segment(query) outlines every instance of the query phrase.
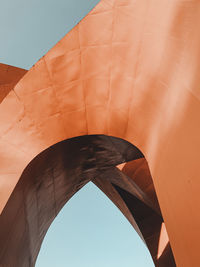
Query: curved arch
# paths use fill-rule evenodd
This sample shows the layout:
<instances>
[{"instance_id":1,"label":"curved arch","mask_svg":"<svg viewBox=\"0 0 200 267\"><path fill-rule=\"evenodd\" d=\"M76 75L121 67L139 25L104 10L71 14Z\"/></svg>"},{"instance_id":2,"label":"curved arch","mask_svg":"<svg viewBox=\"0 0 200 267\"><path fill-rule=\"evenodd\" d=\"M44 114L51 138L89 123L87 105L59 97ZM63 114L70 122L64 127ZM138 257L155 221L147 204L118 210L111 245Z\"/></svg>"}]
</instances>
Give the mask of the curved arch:
<instances>
[{"instance_id":1,"label":"curved arch","mask_svg":"<svg viewBox=\"0 0 200 267\"><path fill-rule=\"evenodd\" d=\"M151 267L155 266L148 249L144 242L140 237L126 218L116 206L101 190L90 181L74 195L64 206L49 228L42 243L36 262L35 267L42 267L46 266L51 267L57 266L62 267L70 266L71 267L93 266L98 267L112 266L119 267L126 265L126 267L138 266Z\"/></svg>"},{"instance_id":2,"label":"curved arch","mask_svg":"<svg viewBox=\"0 0 200 267\"><path fill-rule=\"evenodd\" d=\"M171 2L167 0L161 1L155 1L109 0L102 0L80 23L40 60L36 64L17 84L0 105L0 146L1 156L0 167L1 175L0 202L2 210L21 174L25 167L35 156L48 147L60 141L73 137L88 134L105 134L122 138L136 145L144 154L148 162L155 185L159 202L177 263L181 266L195 266L199 264L199 231L200 217L193 208L194 203L199 204L199 196L198 192L199 182L199 165L200 137L199 118L200 111L198 86L199 66L195 59L199 57L199 33L195 31L199 16L199 5L198 1L183 2L179 0Z\"/></svg>"},{"instance_id":3,"label":"curved arch","mask_svg":"<svg viewBox=\"0 0 200 267\"><path fill-rule=\"evenodd\" d=\"M157 258L158 244L161 225L163 221L159 208L154 188L151 189L151 195L145 186L147 181L153 185L150 175L148 175L148 165L144 166L146 172L140 173L140 178L145 180L145 184L140 182L143 186L139 187L135 181L114 166L128 161L135 162L140 159L144 161L143 155L136 147L121 139L100 135L91 135L73 138L59 143L51 147L38 155L27 167L24 171L0 217L0 261L3 266L34 266L43 239L50 225L60 210L69 199L81 188L89 181L93 181L117 206L127 218L148 247L156 266L175 266L172 253L169 246L168 252ZM131 169L137 171L137 167Z\"/></svg>"}]
</instances>

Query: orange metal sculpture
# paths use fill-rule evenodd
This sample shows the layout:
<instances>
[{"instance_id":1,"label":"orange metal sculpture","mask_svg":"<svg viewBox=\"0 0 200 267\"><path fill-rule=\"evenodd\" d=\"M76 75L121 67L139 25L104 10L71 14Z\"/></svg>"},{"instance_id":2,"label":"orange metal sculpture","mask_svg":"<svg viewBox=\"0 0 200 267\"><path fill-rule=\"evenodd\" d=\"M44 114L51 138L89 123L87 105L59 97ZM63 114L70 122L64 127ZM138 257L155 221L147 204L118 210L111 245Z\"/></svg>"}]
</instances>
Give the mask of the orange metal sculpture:
<instances>
[{"instance_id":1,"label":"orange metal sculpture","mask_svg":"<svg viewBox=\"0 0 200 267\"><path fill-rule=\"evenodd\" d=\"M27 71L26 70L4 64L0 63L0 104L2 101L6 96L14 87L19 80L24 76Z\"/></svg>"},{"instance_id":2,"label":"orange metal sculpture","mask_svg":"<svg viewBox=\"0 0 200 267\"><path fill-rule=\"evenodd\" d=\"M199 85L199 58L200 37L198 28L200 17L200 2L193 0L188 1L176 0L152 0L148 1L140 0L102 0L82 21L28 71L4 99L0 105L0 205L3 210L15 186L29 162L41 152L51 146L63 140L82 135L104 135L117 137L127 141L139 148L147 160L158 200L177 266L186 267L198 267L200 263L199 257L200 219L198 208L200 203L199 192L200 187L199 172L200 130L199 123L200 107L199 100L200 96ZM135 169L138 165L134 162L125 164L122 171L135 181ZM149 193L150 198L155 199L154 187L146 188L146 177L140 186L144 192ZM161 234L160 248L157 255L159 257L162 245L168 243L163 223ZM125 198L123 192L119 190L120 194Z\"/></svg>"}]
</instances>

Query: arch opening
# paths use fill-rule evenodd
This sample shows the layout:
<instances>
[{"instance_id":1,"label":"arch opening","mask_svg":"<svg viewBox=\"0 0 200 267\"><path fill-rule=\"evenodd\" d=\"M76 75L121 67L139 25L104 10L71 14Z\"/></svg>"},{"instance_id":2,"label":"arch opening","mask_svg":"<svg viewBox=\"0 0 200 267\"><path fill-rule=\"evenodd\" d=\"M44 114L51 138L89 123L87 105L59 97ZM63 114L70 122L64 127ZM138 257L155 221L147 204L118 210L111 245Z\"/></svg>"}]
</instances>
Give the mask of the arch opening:
<instances>
[{"instance_id":1,"label":"arch opening","mask_svg":"<svg viewBox=\"0 0 200 267\"><path fill-rule=\"evenodd\" d=\"M154 266L150 253L144 243L128 221L112 201L99 189L90 181L74 195L64 206L51 225L45 237L36 261L36 267L67 267L117 267L131 267L135 266L146 267Z\"/></svg>"},{"instance_id":2,"label":"arch opening","mask_svg":"<svg viewBox=\"0 0 200 267\"><path fill-rule=\"evenodd\" d=\"M156 266L175 266L173 255L169 244L159 257L157 256L160 231L163 221L147 162L139 149L125 140L119 138L102 135L87 135L68 139L50 147L41 153L27 166L15 188L0 217L0 245L2 249L0 253L0 263L4 266L14 266L18 267L29 266L34 266L44 237L49 227L54 219L65 204L74 194L86 184L91 181L101 189L121 211L135 229L147 246L150 252ZM124 166L120 165L125 162Z\"/></svg>"}]
</instances>

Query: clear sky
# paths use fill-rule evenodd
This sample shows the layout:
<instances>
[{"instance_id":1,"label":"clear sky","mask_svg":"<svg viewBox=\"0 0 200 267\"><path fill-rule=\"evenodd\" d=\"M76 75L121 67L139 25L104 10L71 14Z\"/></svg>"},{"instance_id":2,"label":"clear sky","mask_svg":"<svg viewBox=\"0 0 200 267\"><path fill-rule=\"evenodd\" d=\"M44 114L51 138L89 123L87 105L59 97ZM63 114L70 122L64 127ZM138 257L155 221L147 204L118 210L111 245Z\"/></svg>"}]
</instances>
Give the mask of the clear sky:
<instances>
[{"instance_id":1,"label":"clear sky","mask_svg":"<svg viewBox=\"0 0 200 267\"><path fill-rule=\"evenodd\" d=\"M36 265L36 267L133 267L150 267L154 266L149 253L146 247L127 220L105 195L95 186L91 182L81 190L68 202L54 221L47 234L43 243ZM0 0L0 62L28 69L55 44L83 17L94 7L98 0Z\"/></svg>"},{"instance_id":2,"label":"clear sky","mask_svg":"<svg viewBox=\"0 0 200 267\"><path fill-rule=\"evenodd\" d=\"M94 184L90 182L72 197L68 203L64 207L54 221L47 234L42 246L37 262L36 267L150 267L154 266L149 253L143 242L127 220L115 206Z\"/></svg>"}]
</instances>

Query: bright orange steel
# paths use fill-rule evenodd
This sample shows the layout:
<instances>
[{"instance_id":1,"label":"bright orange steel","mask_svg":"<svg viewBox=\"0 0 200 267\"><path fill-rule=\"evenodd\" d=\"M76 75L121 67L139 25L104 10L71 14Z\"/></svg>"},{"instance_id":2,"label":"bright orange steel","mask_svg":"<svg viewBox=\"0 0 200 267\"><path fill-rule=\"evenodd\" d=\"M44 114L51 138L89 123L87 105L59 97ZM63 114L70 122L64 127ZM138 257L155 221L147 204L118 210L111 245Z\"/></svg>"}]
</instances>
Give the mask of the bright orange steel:
<instances>
[{"instance_id":1,"label":"bright orange steel","mask_svg":"<svg viewBox=\"0 0 200 267\"><path fill-rule=\"evenodd\" d=\"M0 105L0 203L3 208L22 172L28 163L39 153L51 145L68 138L88 134L105 134L122 138L134 144L144 153L150 168L172 248L178 267L200 267L199 250L200 230L199 199L200 181L199 177L200 131L199 123L200 109L200 92L199 88L200 68L200 36L199 32L200 16L200 0L103 0L81 22L54 47L29 71L9 94Z\"/></svg>"},{"instance_id":2,"label":"bright orange steel","mask_svg":"<svg viewBox=\"0 0 200 267\"><path fill-rule=\"evenodd\" d=\"M27 71L23 69L15 67L0 63L0 104L5 97L14 87L19 80L24 76Z\"/></svg>"},{"instance_id":3,"label":"bright orange steel","mask_svg":"<svg viewBox=\"0 0 200 267\"><path fill-rule=\"evenodd\" d=\"M159 244L158 246L158 250L157 259L161 257L159 256L161 256L169 241L168 235L166 229L165 225L166 224L162 223L160 234Z\"/></svg>"}]
</instances>

